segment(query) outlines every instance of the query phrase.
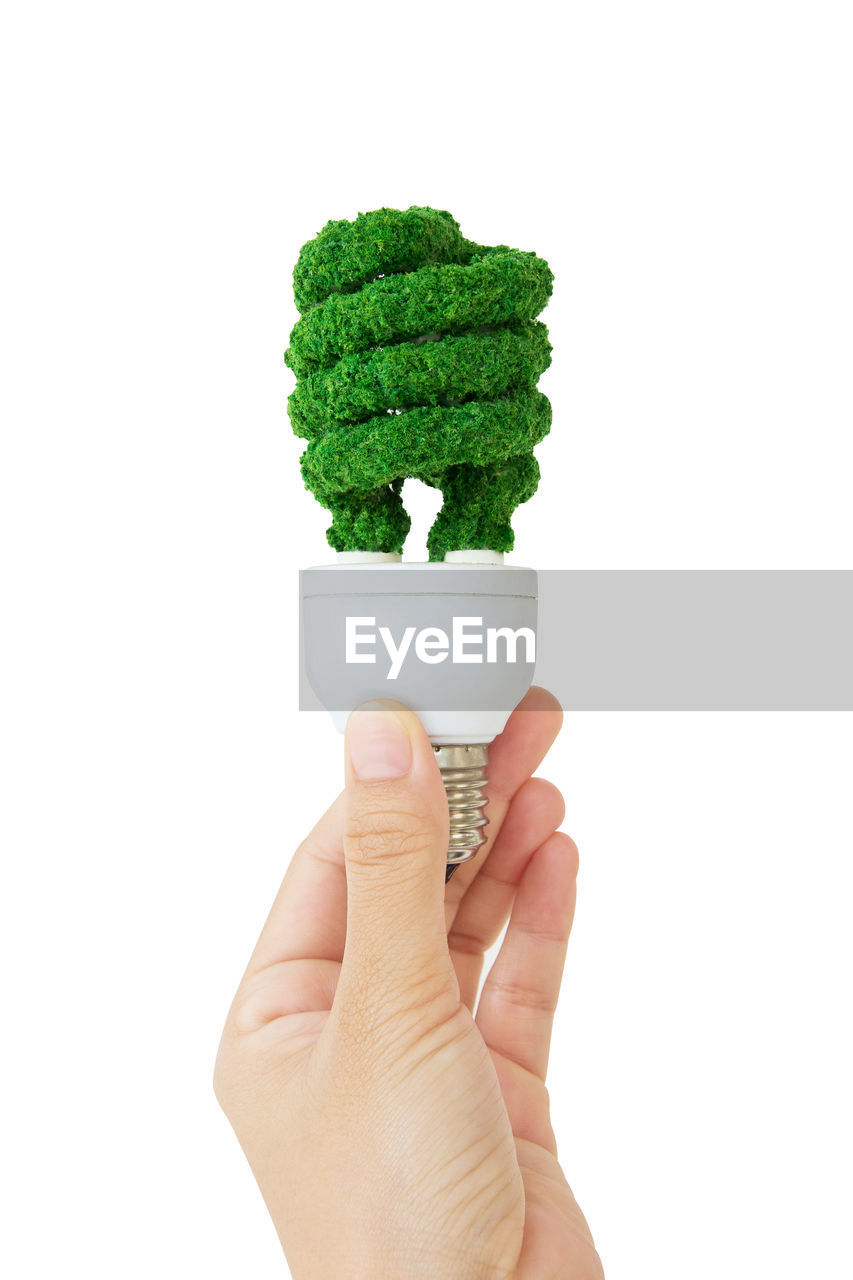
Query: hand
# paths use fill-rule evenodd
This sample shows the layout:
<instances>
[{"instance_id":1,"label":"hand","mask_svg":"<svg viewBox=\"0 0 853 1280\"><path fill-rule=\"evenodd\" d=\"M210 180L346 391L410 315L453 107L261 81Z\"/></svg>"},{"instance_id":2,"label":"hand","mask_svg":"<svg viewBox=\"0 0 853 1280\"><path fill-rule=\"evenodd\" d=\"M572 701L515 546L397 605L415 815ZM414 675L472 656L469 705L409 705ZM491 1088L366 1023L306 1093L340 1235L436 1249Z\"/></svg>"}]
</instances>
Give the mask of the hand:
<instances>
[{"instance_id":1,"label":"hand","mask_svg":"<svg viewBox=\"0 0 853 1280\"><path fill-rule=\"evenodd\" d=\"M353 712L347 730L346 789L296 851L230 1010L217 1061L214 1085L265 1196L295 1280L505 1280L601 1280L602 1271L589 1231L558 1163L545 1080L553 1018L574 907L578 852L569 837L555 830L565 814L561 795L549 782L531 776L559 731L562 716L551 695L533 688L489 751L489 843L444 886L448 809L434 753L416 716L398 704ZM508 930L474 1012L485 950L496 940L508 916Z\"/></svg>"}]
</instances>

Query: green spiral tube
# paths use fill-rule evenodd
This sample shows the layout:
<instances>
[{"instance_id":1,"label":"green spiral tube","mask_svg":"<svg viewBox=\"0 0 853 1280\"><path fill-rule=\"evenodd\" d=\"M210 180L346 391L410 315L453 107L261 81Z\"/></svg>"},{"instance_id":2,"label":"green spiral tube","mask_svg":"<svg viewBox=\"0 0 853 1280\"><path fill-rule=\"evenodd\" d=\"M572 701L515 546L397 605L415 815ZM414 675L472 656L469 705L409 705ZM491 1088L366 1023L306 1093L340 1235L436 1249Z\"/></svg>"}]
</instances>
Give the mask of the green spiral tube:
<instances>
[{"instance_id":1,"label":"green spiral tube","mask_svg":"<svg viewBox=\"0 0 853 1280\"><path fill-rule=\"evenodd\" d=\"M550 401L534 387L551 362L546 326L535 320L550 296L553 278L547 264L532 253L466 241L450 213L415 206L403 211L382 208L351 221L331 221L301 250L294 272L294 295L301 317L293 329L285 361L298 378L288 406L294 433L309 440L300 462L306 486L333 515L327 538L335 550L401 552L410 522L400 497L404 478L414 477L442 490L443 504L427 539L430 560L442 560L448 551L476 547L508 552L514 544L510 516L536 489L540 470L531 450L550 430Z\"/></svg>"}]
</instances>

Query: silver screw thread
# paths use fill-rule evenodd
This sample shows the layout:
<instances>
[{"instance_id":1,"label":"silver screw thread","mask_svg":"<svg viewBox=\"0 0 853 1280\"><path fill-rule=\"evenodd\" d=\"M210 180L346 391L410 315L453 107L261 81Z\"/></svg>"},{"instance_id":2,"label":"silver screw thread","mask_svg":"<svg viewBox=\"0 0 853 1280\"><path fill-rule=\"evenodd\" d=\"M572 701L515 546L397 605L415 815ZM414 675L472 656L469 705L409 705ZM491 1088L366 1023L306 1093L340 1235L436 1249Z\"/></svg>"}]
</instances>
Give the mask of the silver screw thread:
<instances>
[{"instance_id":1,"label":"silver screw thread","mask_svg":"<svg viewBox=\"0 0 853 1280\"><path fill-rule=\"evenodd\" d=\"M486 839L483 829L489 822L483 811L487 802L485 791L485 772L488 761L488 744L452 745L438 744L433 747L447 794L449 817L449 836L447 860L446 881L450 879L457 866L473 858Z\"/></svg>"}]
</instances>

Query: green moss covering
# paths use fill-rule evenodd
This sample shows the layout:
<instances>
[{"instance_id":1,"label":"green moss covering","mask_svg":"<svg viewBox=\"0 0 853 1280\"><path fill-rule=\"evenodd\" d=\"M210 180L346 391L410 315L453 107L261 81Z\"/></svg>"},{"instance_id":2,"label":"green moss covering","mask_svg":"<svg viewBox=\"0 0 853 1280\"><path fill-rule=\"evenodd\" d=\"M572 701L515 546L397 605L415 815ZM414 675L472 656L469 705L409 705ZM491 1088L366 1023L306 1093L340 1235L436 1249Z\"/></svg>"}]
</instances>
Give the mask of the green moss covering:
<instances>
[{"instance_id":1,"label":"green moss covering","mask_svg":"<svg viewBox=\"0 0 853 1280\"><path fill-rule=\"evenodd\" d=\"M444 503L427 540L430 559L442 559L448 550L476 547L510 550L513 539L510 520L514 508L534 493L539 471L531 450L550 427L550 404L534 385L551 360L546 328L535 320L549 298L553 279L547 264L530 252L480 246L465 240L451 214L414 206L406 211L383 209L361 215L353 222L331 222L301 251L294 273L294 293L302 316L293 329L285 360L298 376L288 407L294 431L310 442L301 459L306 485L333 515L327 539L336 550L400 551L410 525L399 494L404 477L415 477L442 489Z\"/></svg>"},{"instance_id":2,"label":"green moss covering","mask_svg":"<svg viewBox=\"0 0 853 1280\"><path fill-rule=\"evenodd\" d=\"M342 357L332 368L301 378L288 403L294 432L309 439L323 434L330 426L361 421L380 412L499 396L514 388L533 388L550 361L550 347L545 326L537 321L528 325L457 337L447 336L428 345L407 342Z\"/></svg>"},{"instance_id":3,"label":"green moss covering","mask_svg":"<svg viewBox=\"0 0 853 1280\"><path fill-rule=\"evenodd\" d=\"M479 246L465 240L450 213L412 206L406 212L385 208L358 215L354 221L329 221L317 237L302 247L293 273L295 302L302 314L334 292L351 292L377 276L414 270L430 263L466 262Z\"/></svg>"}]
</instances>

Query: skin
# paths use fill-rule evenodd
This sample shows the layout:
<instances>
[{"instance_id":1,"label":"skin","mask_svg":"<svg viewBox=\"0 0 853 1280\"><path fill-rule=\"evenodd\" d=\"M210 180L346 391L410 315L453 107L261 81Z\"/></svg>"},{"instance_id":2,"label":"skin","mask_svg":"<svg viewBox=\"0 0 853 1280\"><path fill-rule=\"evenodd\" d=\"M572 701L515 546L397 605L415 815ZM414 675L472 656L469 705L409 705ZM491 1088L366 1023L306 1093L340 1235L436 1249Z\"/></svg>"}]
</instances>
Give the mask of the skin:
<instances>
[{"instance_id":1,"label":"skin","mask_svg":"<svg viewBox=\"0 0 853 1280\"><path fill-rule=\"evenodd\" d=\"M549 782L532 776L559 731L562 715L552 695L533 688L490 749L488 844L444 886L448 809L432 749L417 718L397 703L372 704L349 717L345 755L346 788L295 853L228 1014L215 1069L215 1089L259 1183L295 1280L600 1280L604 1274L587 1225L558 1162L545 1080L553 1021L575 902L577 849L558 829L565 813L561 795ZM484 954L509 920L506 935L477 1002Z\"/></svg>"}]
</instances>

